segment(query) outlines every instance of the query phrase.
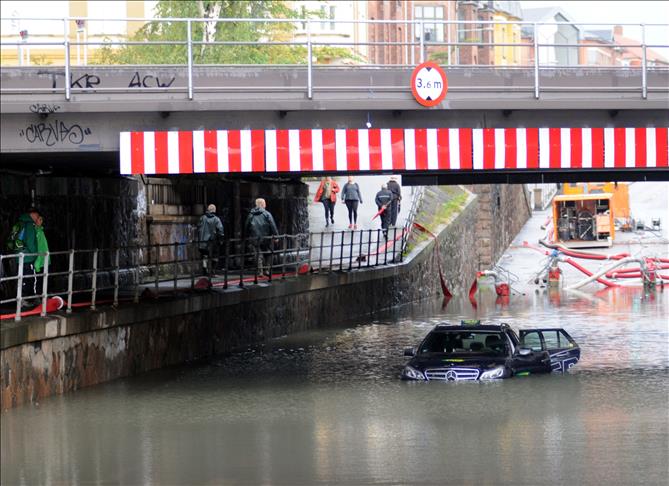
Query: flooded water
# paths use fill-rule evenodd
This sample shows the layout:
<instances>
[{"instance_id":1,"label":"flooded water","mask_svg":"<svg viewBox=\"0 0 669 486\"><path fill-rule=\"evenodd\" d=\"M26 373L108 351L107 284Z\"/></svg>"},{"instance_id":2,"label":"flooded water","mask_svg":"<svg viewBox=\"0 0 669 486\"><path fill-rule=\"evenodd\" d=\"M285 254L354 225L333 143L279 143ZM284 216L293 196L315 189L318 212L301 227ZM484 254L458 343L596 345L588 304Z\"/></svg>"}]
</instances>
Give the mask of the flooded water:
<instances>
[{"instance_id":1,"label":"flooded water","mask_svg":"<svg viewBox=\"0 0 669 486\"><path fill-rule=\"evenodd\" d=\"M531 283L545 256L522 246L523 241L537 242L545 214L536 213L499 262L512 273L513 295L505 302L484 285L475 307L467 300L438 301L408 306L358 322L332 323L332 327L277 340L208 362L168 369L83 390L1 414L1 484L253 484L313 485L317 484L594 485L667 484L669 448L669 287L646 293L639 287L606 289L595 283L574 291L540 289ZM520 377L493 383L412 383L399 380L404 363L403 348L414 345L436 324L445 321L457 323L463 318L479 318L486 322L508 322L514 329L564 327L581 346L581 361L568 374ZM663 232L623 235L609 251L668 257L669 183L633 185L633 210L637 214L662 215ZM565 266L566 283L579 281L584 276ZM595 272L601 263L590 261L587 265Z\"/></svg>"},{"instance_id":2,"label":"flooded water","mask_svg":"<svg viewBox=\"0 0 669 486\"><path fill-rule=\"evenodd\" d=\"M168 369L87 389L2 414L2 484L548 484L666 484L668 447L669 289L648 296L638 289L620 289L595 295L531 293L513 298L508 306L485 295L475 310L469 302L434 302L403 308L370 321L290 336L207 363ZM416 344L436 323L446 320L458 322L463 316L508 322L515 328L562 326L582 345L582 361L568 374L515 378L495 383L414 383L399 381L404 347Z\"/></svg>"}]
</instances>

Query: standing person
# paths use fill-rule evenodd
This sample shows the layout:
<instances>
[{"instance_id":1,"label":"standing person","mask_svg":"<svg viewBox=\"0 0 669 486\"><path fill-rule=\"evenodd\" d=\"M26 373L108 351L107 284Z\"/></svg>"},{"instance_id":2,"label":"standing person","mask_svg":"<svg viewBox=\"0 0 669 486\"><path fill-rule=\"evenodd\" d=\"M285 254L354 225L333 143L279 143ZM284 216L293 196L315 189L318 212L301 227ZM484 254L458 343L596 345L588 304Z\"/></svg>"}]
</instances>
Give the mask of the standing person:
<instances>
[{"instance_id":1,"label":"standing person","mask_svg":"<svg viewBox=\"0 0 669 486\"><path fill-rule=\"evenodd\" d=\"M272 264L269 260L271 257L270 251L271 243L271 236L278 236L278 230L273 217L270 212L266 210L266 201L262 198L255 199L255 206L250 212L245 224L245 234L257 258L255 262L258 275L269 275L269 266L264 271L264 263Z\"/></svg>"},{"instance_id":2,"label":"standing person","mask_svg":"<svg viewBox=\"0 0 669 486\"><path fill-rule=\"evenodd\" d=\"M213 268L208 269L208 260L218 254L218 247L220 242L224 236L224 231L222 223L220 219L216 214L216 206L213 204L209 204L205 213L200 219L198 226L198 247L202 261L203 274L206 275L215 269L217 265L217 260L212 260L212 264Z\"/></svg>"},{"instance_id":3,"label":"standing person","mask_svg":"<svg viewBox=\"0 0 669 486\"><path fill-rule=\"evenodd\" d=\"M347 207L348 211L349 224L348 229L357 229L357 213L358 205L363 203L360 191L359 186L354 180L353 176L348 176L348 182L343 187L341 192L343 200Z\"/></svg>"},{"instance_id":4,"label":"standing person","mask_svg":"<svg viewBox=\"0 0 669 486\"><path fill-rule=\"evenodd\" d=\"M37 255L37 253L48 253L48 246L43 227L43 219L37 209L32 208L18 218L18 222L13 226L7 241L7 248L17 254L24 253L22 291L22 308L30 307L35 304L30 302L30 297L37 295L38 291L38 279L37 274L41 272L46 260L45 255Z\"/></svg>"},{"instance_id":5,"label":"standing person","mask_svg":"<svg viewBox=\"0 0 669 486\"><path fill-rule=\"evenodd\" d=\"M388 188L387 184L383 184L380 191L376 195L375 200L377 207L379 211L383 210L380 215L381 222L381 226L383 230L384 238L387 239L388 229L390 221L390 211L389 207L391 204L393 196L391 191Z\"/></svg>"},{"instance_id":6,"label":"standing person","mask_svg":"<svg viewBox=\"0 0 669 486\"><path fill-rule=\"evenodd\" d=\"M326 227L328 227L330 223L334 224L334 209L337 198L337 194L340 190L338 183L328 176L322 179L316 193L314 201L322 203L324 207Z\"/></svg>"},{"instance_id":7,"label":"standing person","mask_svg":"<svg viewBox=\"0 0 669 486\"><path fill-rule=\"evenodd\" d=\"M395 226L400 209L401 195L401 189L399 184L396 179L398 178L393 175L390 179L387 185L389 189L393 195L393 199L390 206L390 225Z\"/></svg>"}]
</instances>

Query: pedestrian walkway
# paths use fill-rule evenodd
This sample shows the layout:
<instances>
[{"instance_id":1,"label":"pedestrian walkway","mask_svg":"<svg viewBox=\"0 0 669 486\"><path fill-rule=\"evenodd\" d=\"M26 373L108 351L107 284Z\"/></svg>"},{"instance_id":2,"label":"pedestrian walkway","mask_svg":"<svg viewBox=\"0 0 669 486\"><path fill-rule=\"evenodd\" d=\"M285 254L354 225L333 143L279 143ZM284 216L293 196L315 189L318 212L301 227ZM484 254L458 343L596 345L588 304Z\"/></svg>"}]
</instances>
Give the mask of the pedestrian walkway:
<instances>
[{"instance_id":1,"label":"pedestrian walkway","mask_svg":"<svg viewBox=\"0 0 669 486\"><path fill-rule=\"evenodd\" d=\"M356 177L355 181L359 186L363 202L358 208L357 231L349 230L348 209L339 196L334 212L335 223L326 227L323 204L313 201L321 179L307 181L309 188L309 223L311 232L323 232L311 242L312 252L311 256L316 268L342 267L347 265L352 268L368 264L374 265L392 261L401 253L402 234L409 211L413 191L412 187L402 188L402 204L395 229L390 228L387 241L382 235L380 217L373 219L378 211L374 198L382 185L390 180L390 175ZM346 176L333 178L342 190L347 181ZM343 261L343 254L349 259L348 263ZM401 177L397 178L401 186Z\"/></svg>"}]
</instances>

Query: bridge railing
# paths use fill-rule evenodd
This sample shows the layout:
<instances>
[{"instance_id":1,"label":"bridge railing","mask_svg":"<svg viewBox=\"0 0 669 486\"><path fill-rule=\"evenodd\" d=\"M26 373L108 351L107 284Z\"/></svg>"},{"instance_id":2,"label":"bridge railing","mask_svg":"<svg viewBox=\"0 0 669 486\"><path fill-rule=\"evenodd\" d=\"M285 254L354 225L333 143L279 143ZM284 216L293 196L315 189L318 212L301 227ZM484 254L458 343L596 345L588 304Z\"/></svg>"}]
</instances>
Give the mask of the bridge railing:
<instances>
[{"instance_id":1,"label":"bridge railing","mask_svg":"<svg viewBox=\"0 0 669 486\"><path fill-rule=\"evenodd\" d=\"M215 242L181 242L116 248L9 254L0 255L0 318L20 321L22 312L44 316L53 310L50 303L56 296L63 299L66 314L80 307L95 309L100 305L117 305L122 302L139 302L140 298L157 298L162 294L174 294L212 286L225 289L231 286L244 287L293 279L316 273L346 272L399 263L403 260L403 251L408 234L406 227L391 227L386 230L379 229L336 231L291 235L286 234L263 238L226 239ZM31 266L36 257L44 257L44 269L35 274Z\"/></svg>"},{"instance_id":2,"label":"bridge railing","mask_svg":"<svg viewBox=\"0 0 669 486\"><path fill-rule=\"evenodd\" d=\"M652 49L669 50L669 44L653 44L646 41L648 32L656 28L669 35L669 24L636 24L624 23L616 25L637 30L640 41L621 44L605 39L591 39L574 32L569 42L549 42L546 29L571 29L580 32L579 27L612 27L614 24L594 23L504 21L461 21L437 19L405 20L371 20L208 18L131 18L99 19L79 17L67 17L59 19L29 18L0 19L4 22L59 22L61 34L51 34L47 40L29 37L26 29L22 31L22 40L15 42L2 41L3 68L10 63L7 47L17 49L17 64L30 65L40 56L49 58L51 62L61 62L52 51L61 49L65 79L70 79L73 69L90 64L103 65L131 64L146 65L164 64L179 69L186 79L185 86L145 86L140 83L133 92L185 92L191 101L199 89L210 90L216 86L197 86L193 70L204 65L227 66L249 64L278 65L301 65L306 71L304 91L310 100L318 86L313 73L322 65L382 67L412 66L428 59L455 69L463 66L507 69L523 67L534 69L532 86L489 86L490 89L515 91L530 89L538 99L542 90L551 90L551 86L541 86L541 72L572 67L593 66L640 71L641 79L637 87L614 87L619 90L637 90L645 100L649 90L668 91L666 86L648 86L648 72L669 67L669 61L654 55L649 58ZM87 26L94 22L143 24L142 35L87 36ZM67 81L62 88L66 100L74 93L90 92L91 88ZM639 49L638 66L620 64L630 62L618 54L628 49ZM508 28L514 32L509 42L495 41L495 30ZM593 86L589 83L577 88L593 91L613 88L609 86ZM115 92L122 88L95 86L94 92ZM69 29L74 23L78 26L74 40ZM403 86L383 86L376 89L407 89ZM233 88L242 91L249 87L241 85ZM332 28L327 32L321 28L326 24ZM231 90L230 85L219 89ZM98 48L89 53L89 47Z\"/></svg>"}]
</instances>

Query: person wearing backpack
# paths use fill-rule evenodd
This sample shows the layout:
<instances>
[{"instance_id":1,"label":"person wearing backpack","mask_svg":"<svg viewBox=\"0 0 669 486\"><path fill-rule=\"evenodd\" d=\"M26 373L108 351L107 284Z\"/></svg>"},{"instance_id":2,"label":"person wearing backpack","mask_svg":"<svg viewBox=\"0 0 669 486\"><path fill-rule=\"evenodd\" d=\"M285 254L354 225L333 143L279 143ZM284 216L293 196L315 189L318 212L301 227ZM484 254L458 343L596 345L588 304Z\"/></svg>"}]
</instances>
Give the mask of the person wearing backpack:
<instances>
[{"instance_id":1,"label":"person wearing backpack","mask_svg":"<svg viewBox=\"0 0 669 486\"><path fill-rule=\"evenodd\" d=\"M37 305L29 298L38 294L38 279L37 274L42 272L46 261L44 253L48 252L48 245L44 231L42 217L37 209L32 208L19 217L18 221L12 228L7 243L8 249L16 254L24 253L23 268L22 297L22 307L31 307Z\"/></svg>"}]
</instances>

